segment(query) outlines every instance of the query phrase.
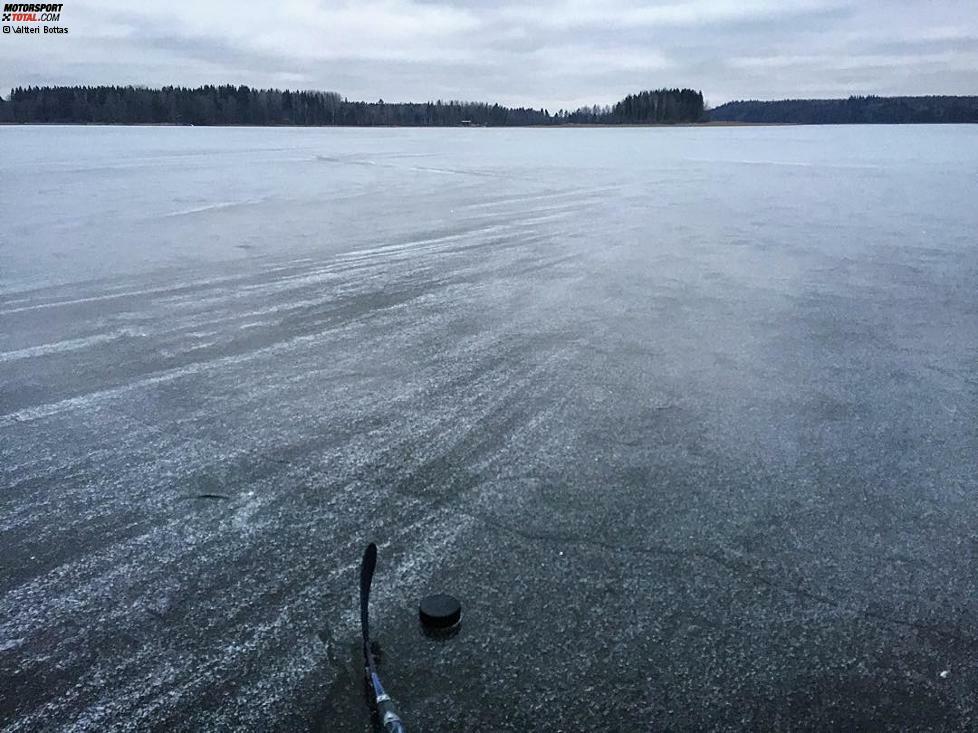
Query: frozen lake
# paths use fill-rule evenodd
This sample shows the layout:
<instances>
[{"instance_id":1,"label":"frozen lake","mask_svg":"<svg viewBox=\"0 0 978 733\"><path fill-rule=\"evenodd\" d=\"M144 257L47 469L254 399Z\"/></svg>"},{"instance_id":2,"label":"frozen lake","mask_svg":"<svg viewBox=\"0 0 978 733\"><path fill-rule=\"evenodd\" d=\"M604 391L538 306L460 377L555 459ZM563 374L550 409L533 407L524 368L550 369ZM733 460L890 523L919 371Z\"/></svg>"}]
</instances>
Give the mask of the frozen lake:
<instances>
[{"instance_id":1,"label":"frozen lake","mask_svg":"<svg viewBox=\"0 0 978 733\"><path fill-rule=\"evenodd\" d=\"M977 727L978 665L978 126L565 129L275 129L0 127L0 729L369 730L359 658L358 563L367 540L381 546L371 610L383 677L411 731L459 731ZM447 642L428 639L418 630L417 599L434 590L452 592L464 603L462 630Z\"/></svg>"}]
</instances>

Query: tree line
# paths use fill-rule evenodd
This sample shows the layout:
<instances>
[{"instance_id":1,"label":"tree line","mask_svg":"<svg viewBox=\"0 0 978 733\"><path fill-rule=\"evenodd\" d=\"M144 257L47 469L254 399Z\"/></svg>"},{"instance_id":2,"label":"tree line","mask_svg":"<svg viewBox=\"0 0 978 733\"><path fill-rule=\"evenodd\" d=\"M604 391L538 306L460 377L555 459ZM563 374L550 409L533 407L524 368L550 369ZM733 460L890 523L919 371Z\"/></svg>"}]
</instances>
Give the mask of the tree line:
<instances>
[{"instance_id":1,"label":"tree line","mask_svg":"<svg viewBox=\"0 0 978 733\"><path fill-rule=\"evenodd\" d=\"M704 118L703 94L690 89L663 89L630 95L613 106L596 106L556 111L473 102L449 101L395 103L351 101L334 92L261 89L230 85L206 85L194 88L169 86L157 89L133 86L35 86L14 88L6 101L0 98L0 122L27 123L229 125L354 126L455 126L459 125L510 126L570 124L621 124L698 122Z\"/></svg>"},{"instance_id":2,"label":"tree line","mask_svg":"<svg viewBox=\"0 0 978 733\"><path fill-rule=\"evenodd\" d=\"M927 96L905 97L853 96L846 99L798 99L774 101L759 101L755 100L728 102L709 111L709 120L716 121L759 123L827 124L928 123L978 123L978 96Z\"/></svg>"}]
</instances>

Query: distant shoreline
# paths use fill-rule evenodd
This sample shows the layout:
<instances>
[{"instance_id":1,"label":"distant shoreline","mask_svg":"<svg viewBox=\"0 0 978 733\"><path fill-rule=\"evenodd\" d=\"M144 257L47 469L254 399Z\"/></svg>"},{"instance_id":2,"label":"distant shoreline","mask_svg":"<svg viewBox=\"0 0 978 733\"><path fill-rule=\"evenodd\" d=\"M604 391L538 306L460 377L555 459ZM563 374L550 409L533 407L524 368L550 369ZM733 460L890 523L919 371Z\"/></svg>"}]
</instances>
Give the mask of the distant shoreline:
<instances>
[{"instance_id":1,"label":"distant shoreline","mask_svg":"<svg viewBox=\"0 0 978 733\"><path fill-rule=\"evenodd\" d=\"M338 125L297 125L275 124L255 125L237 124L218 124L202 125L167 123L61 122L0 122L0 128L7 127L148 127L223 129L428 129L436 130L459 129L535 129L539 130L556 129L581 129L602 128L611 129L634 128L720 128L743 127L840 127L863 126L905 126L910 127L925 126L978 124L974 122L812 122L756 122L716 120L717 121L670 123L572 123L505 125Z\"/></svg>"},{"instance_id":2,"label":"distant shoreline","mask_svg":"<svg viewBox=\"0 0 978 733\"><path fill-rule=\"evenodd\" d=\"M957 124L978 123L978 96L931 95L925 96L881 97L877 96L851 97L844 99L791 99L771 101L752 100L729 102L713 108L706 112L711 120L732 122L816 124Z\"/></svg>"},{"instance_id":3,"label":"distant shoreline","mask_svg":"<svg viewBox=\"0 0 978 733\"><path fill-rule=\"evenodd\" d=\"M775 125L953 124L978 123L978 96L852 96L840 99L734 100L709 109L701 91L685 88L648 90L628 95L612 106L591 105L573 110L507 106L485 102L448 101L406 102L371 102L350 100L333 91L260 89L225 84L194 87L78 86L18 87L11 90L9 100L0 99L0 123L155 126L257 127L659 127Z\"/></svg>"}]
</instances>

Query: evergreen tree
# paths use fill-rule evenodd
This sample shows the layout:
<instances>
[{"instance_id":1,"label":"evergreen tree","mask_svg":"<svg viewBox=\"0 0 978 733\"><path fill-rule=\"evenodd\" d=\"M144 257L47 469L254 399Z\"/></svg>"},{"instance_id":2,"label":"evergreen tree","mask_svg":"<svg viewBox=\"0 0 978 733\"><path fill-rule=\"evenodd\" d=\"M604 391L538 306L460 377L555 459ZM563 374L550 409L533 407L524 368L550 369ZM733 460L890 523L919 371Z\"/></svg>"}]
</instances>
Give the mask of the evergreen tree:
<instances>
[{"instance_id":1,"label":"evergreen tree","mask_svg":"<svg viewBox=\"0 0 978 733\"><path fill-rule=\"evenodd\" d=\"M730 102L710 110L709 119L716 121L759 123L820 124L838 124L859 123L863 124L926 123L955 123L978 122L978 97L949 96L896 97L855 96L844 99L759 101L755 100Z\"/></svg>"},{"instance_id":2,"label":"evergreen tree","mask_svg":"<svg viewBox=\"0 0 978 733\"><path fill-rule=\"evenodd\" d=\"M213 125L293 125L306 126L339 125L366 126L380 125L447 126L465 123L483 126L508 126L595 123L605 124L698 121L703 115L702 94L686 89L648 91L627 97L612 108L595 106L552 115L547 109L517 108L453 100L421 103L352 102L333 92L254 89L244 85L206 85L195 88L166 86L156 90L133 86L19 87L12 90L9 101L0 103L0 121L27 122Z\"/></svg>"}]
</instances>

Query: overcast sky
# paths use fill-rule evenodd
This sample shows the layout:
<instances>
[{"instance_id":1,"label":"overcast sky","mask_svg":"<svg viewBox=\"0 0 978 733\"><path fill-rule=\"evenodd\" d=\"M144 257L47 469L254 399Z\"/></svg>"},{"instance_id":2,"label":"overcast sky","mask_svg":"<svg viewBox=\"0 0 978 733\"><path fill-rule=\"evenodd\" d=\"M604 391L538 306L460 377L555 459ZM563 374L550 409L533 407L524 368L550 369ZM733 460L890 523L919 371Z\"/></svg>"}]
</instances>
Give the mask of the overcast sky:
<instances>
[{"instance_id":1,"label":"overcast sky","mask_svg":"<svg viewBox=\"0 0 978 733\"><path fill-rule=\"evenodd\" d=\"M395 101L441 99L482 100L555 109L614 102L628 92L664 86L688 86L702 90L710 104L741 98L832 97L854 94L978 94L978 0L704 0L667 2L627 0L501 0L361 0L354 2L307 0L135 0L64 0L61 24L69 28L69 35L27 36L0 34L0 87L5 97L13 85L127 83L144 85L222 83L335 90L352 99Z\"/></svg>"}]
</instances>

